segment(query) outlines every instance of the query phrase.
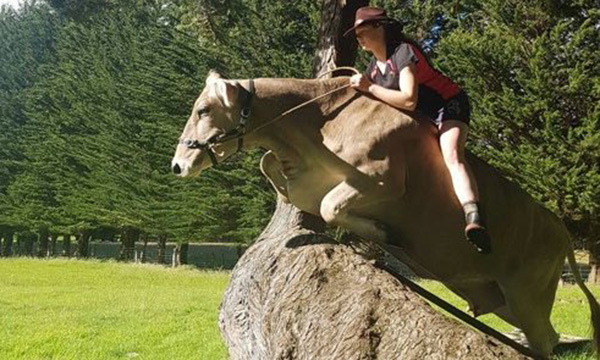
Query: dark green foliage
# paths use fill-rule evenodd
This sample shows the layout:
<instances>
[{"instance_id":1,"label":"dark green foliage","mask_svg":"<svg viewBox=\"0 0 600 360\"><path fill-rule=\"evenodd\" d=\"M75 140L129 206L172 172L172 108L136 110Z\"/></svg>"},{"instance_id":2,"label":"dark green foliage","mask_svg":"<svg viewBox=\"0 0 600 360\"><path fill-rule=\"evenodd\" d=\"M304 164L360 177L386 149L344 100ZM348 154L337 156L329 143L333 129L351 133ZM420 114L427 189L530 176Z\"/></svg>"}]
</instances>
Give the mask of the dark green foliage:
<instances>
[{"instance_id":1,"label":"dark green foliage","mask_svg":"<svg viewBox=\"0 0 600 360\"><path fill-rule=\"evenodd\" d=\"M0 224L9 224L36 231L43 224L53 233L71 233L83 240L91 230L110 229L112 240L119 231L121 238L131 238L128 234L141 231L184 241L228 241L249 242L258 234L268 219L274 203L273 192L258 170L259 152L237 157L216 170L211 170L198 179L183 182L171 175L169 165L178 136L203 85L202 81L210 68L218 68L237 77L261 75L270 76L300 76L309 74L313 47L304 43L316 41L316 7L306 0L295 8L251 2L238 2L234 11L212 20L218 28L229 29L222 41L206 42L215 35L206 29L186 27L186 22L202 12L192 1L166 2L141 1L125 5L107 1L55 2L51 3L58 13L42 6L22 10L21 17L35 10L61 24L47 44L52 52L51 62L38 60L35 64L44 74L26 87L21 99L13 101L24 120L9 124L7 137L18 138L12 155L1 157L2 162L13 163L16 170L3 168L2 205L7 210L0 213ZM289 25L274 38L266 34L268 13ZM20 72L7 69L6 87L13 91L18 88L7 82ZM18 26L34 28L31 24L15 19ZM15 117L6 113L0 121L11 121ZM236 56L246 48L248 58ZM256 41L256 33L262 34L263 43ZM259 61L264 64L262 69L251 64ZM286 51L274 51L283 44L287 47ZM245 12L246 8L255 8L258 12ZM24 42L22 35L13 42Z\"/></svg>"},{"instance_id":2,"label":"dark green foliage","mask_svg":"<svg viewBox=\"0 0 600 360\"><path fill-rule=\"evenodd\" d=\"M55 62L54 39L60 25L55 16L51 14L46 6L36 6L26 3L19 13L8 7L1 7L0 16L0 95L0 225L10 225L15 228L35 228L45 220L41 214L51 201L52 196L48 187L39 183L33 176L22 173L31 166L23 151L25 147L34 147L44 134L40 134L28 144L24 130L30 120L26 113L25 103L30 89L45 76L45 66ZM11 185L18 197L12 197L7 194Z\"/></svg>"}]
</instances>

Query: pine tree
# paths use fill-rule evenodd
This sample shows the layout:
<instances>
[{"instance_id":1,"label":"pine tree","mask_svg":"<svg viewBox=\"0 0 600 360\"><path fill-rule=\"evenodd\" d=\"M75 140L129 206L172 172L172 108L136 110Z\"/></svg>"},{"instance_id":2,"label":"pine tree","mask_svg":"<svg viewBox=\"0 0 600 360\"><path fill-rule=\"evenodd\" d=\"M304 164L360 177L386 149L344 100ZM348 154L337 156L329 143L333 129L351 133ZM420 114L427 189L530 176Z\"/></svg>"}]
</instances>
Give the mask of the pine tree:
<instances>
[{"instance_id":1,"label":"pine tree","mask_svg":"<svg viewBox=\"0 0 600 360\"><path fill-rule=\"evenodd\" d=\"M45 231L54 219L50 209L55 205L51 185L43 179L44 174L31 172L30 161L25 155L24 149L34 149L44 137L28 138L25 130L29 124L29 118L25 106L27 97L31 90L45 75L46 67L56 62L54 46L54 39L60 25L59 21L47 6L36 5L32 2L25 2L18 11L4 6L0 9L0 61L3 65L0 69L0 111L0 168L0 224L10 233L19 230Z\"/></svg>"}]
</instances>

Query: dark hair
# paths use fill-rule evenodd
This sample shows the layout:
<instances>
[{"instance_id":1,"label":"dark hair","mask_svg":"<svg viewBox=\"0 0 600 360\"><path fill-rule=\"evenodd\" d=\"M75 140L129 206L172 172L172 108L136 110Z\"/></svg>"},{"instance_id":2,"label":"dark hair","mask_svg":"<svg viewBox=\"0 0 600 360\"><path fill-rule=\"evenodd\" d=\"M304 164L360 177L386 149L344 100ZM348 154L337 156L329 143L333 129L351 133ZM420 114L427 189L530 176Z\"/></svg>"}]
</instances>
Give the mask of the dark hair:
<instances>
[{"instance_id":1,"label":"dark hair","mask_svg":"<svg viewBox=\"0 0 600 360\"><path fill-rule=\"evenodd\" d=\"M423 50L419 43L415 40L409 37L405 34L403 30L404 26L401 22L395 20L393 21L384 23L385 39L387 45L395 48L402 43L408 43L414 46L422 52L420 53L426 54Z\"/></svg>"}]
</instances>

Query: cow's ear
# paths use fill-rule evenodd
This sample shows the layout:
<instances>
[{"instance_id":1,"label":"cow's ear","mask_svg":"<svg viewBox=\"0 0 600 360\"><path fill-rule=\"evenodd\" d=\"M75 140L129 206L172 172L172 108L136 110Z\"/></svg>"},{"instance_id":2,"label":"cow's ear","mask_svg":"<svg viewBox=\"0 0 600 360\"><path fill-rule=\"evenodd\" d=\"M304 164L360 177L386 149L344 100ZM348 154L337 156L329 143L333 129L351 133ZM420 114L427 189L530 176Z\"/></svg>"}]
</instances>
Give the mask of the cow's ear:
<instances>
[{"instance_id":1,"label":"cow's ear","mask_svg":"<svg viewBox=\"0 0 600 360\"><path fill-rule=\"evenodd\" d=\"M235 104L235 100L237 97L238 90L237 86L233 83L225 80L215 81L215 92L217 97L222 104L227 108L232 108Z\"/></svg>"},{"instance_id":2,"label":"cow's ear","mask_svg":"<svg viewBox=\"0 0 600 360\"><path fill-rule=\"evenodd\" d=\"M209 73L206 80L206 84L212 83L218 79L219 79L223 78L221 76L216 70L212 69L209 72Z\"/></svg>"}]
</instances>

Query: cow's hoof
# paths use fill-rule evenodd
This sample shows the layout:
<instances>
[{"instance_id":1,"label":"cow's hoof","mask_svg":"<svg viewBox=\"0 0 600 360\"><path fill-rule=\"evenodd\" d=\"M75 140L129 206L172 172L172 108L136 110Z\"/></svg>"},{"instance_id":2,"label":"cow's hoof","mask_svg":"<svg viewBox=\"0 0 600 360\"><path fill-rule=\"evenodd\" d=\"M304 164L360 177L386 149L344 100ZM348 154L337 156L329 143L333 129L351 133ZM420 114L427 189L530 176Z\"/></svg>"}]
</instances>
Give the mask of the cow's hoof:
<instances>
[{"instance_id":1,"label":"cow's hoof","mask_svg":"<svg viewBox=\"0 0 600 360\"><path fill-rule=\"evenodd\" d=\"M375 221L375 226L377 230L381 233L381 237L376 241L381 245L388 243L392 239L394 239L395 235L393 230L392 227L386 224L381 222Z\"/></svg>"},{"instance_id":2,"label":"cow's hoof","mask_svg":"<svg viewBox=\"0 0 600 360\"><path fill-rule=\"evenodd\" d=\"M466 226L465 231L465 235L467 240L476 248L479 253L483 254L487 254L491 253L491 242L486 228L476 223L471 223Z\"/></svg>"}]
</instances>

